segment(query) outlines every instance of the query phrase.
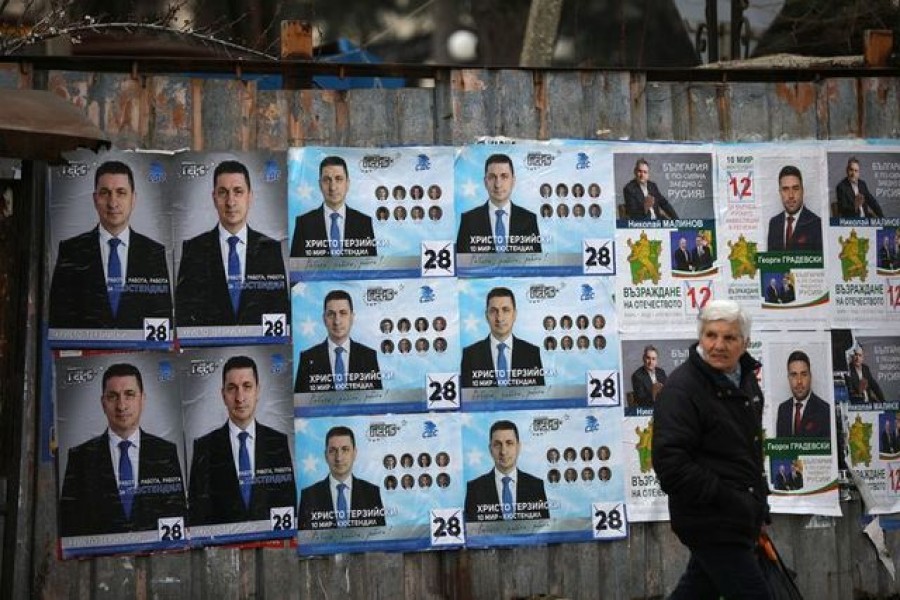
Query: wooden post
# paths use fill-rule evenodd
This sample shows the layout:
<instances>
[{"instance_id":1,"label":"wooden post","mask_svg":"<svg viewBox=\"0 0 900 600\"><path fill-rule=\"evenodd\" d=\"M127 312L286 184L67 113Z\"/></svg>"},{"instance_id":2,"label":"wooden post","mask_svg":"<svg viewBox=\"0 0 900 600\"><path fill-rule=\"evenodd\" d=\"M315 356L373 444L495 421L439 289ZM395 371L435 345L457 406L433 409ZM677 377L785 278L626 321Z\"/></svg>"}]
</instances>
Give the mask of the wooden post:
<instances>
[{"instance_id":1,"label":"wooden post","mask_svg":"<svg viewBox=\"0 0 900 600\"><path fill-rule=\"evenodd\" d=\"M286 20L281 22L281 60L313 60L312 27L311 22L299 20ZM300 89L312 87L312 77L295 67L285 67L282 71L283 82L282 89Z\"/></svg>"}]
</instances>

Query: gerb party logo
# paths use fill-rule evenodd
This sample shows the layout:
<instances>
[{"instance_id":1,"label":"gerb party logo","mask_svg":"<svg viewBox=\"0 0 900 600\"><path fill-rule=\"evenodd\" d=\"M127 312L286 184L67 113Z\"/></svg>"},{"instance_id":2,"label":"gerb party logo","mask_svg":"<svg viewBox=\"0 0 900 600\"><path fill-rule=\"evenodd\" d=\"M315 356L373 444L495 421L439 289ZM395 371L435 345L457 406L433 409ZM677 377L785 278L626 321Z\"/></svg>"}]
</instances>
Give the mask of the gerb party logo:
<instances>
[{"instance_id":1,"label":"gerb party logo","mask_svg":"<svg viewBox=\"0 0 900 600\"><path fill-rule=\"evenodd\" d=\"M215 361L192 360L190 363L190 374L193 375L207 376L212 374L217 370L217 365Z\"/></svg>"},{"instance_id":2,"label":"gerb party logo","mask_svg":"<svg viewBox=\"0 0 900 600\"><path fill-rule=\"evenodd\" d=\"M432 421L429 420L424 422L423 426L422 437L425 438L432 438L438 436L438 428L436 424Z\"/></svg>"},{"instance_id":3,"label":"gerb party logo","mask_svg":"<svg viewBox=\"0 0 900 600\"><path fill-rule=\"evenodd\" d=\"M402 428L402 426L395 423L381 422L374 422L369 425L367 436L370 441L375 442L398 435Z\"/></svg>"},{"instance_id":4,"label":"gerb party logo","mask_svg":"<svg viewBox=\"0 0 900 600\"><path fill-rule=\"evenodd\" d=\"M541 284L537 284L529 287L527 297L530 302L538 302L555 298L561 289L559 287Z\"/></svg>"},{"instance_id":5,"label":"gerb party logo","mask_svg":"<svg viewBox=\"0 0 900 600\"><path fill-rule=\"evenodd\" d=\"M159 161L154 161L150 162L148 173L148 182L153 183L162 183L166 181L167 175L163 164Z\"/></svg>"},{"instance_id":6,"label":"gerb party logo","mask_svg":"<svg viewBox=\"0 0 900 600\"><path fill-rule=\"evenodd\" d=\"M419 302L422 303L434 302L436 299L436 295L434 289L429 286L425 285L420 287Z\"/></svg>"},{"instance_id":7,"label":"gerb party logo","mask_svg":"<svg viewBox=\"0 0 900 600\"><path fill-rule=\"evenodd\" d=\"M595 295L594 289L591 285L587 284L582 284L581 286L580 301L589 301L594 299Z\"/></svg>"},{"instance_id":8,"label":"gerb party logo","mask_svg":"<svg viewBox=\"0 0 900 600\"><path fill-rule=\"evenodd\" d=\"M399 289L390 288L378 286L378 287L367 288L365 298L365 303L368 305L376 305L381 303L393 301L399 293Z\"/></svg>"},{"instance_id":9,"label":"gerb party logo","mask_svg":"<svg viewBox=\"0 0 900 600\"><path fill-rule=\"evenodd\" d=\"M730 249L728 258L730 263L732 275L733 279L738 279L745 276L751 279L755 278L757 270L757 263L758 245L756 241L747 241L742 233L734 244L730 239L727 243Z\"/></svg>"},{"instance_id":10,"label":"gerb party logo","mask_svg":"<svg viewBox=\"0 0 900 600\"><path fill-rule=\"evenodd\" d=\"M629 238L627 244L631 250L627 259L629 263L633 284L637 285L648 280L655 284L659 283L661 266L659 260L662 242L658 240L650 240L646 233L642 231L637 242Z\"/></svg>"},{"instance_id":11,"label":"gerb party logo","mask_svg":"<svg viewBox=\"0 0 900 600\"><path fill-rule=\"evenodd\" d=\"M95 378L97 374L97 370L88 368L70 368L66 370L65 379L66 385L72 385L88 383L92 382Z\"/></svg>"},{"instance_id":12,"label":"gerb party logo","mask_svg":"<svg viewBox=\"0 0 900 600\"><path fill-rule=\"evenodd\" d=\"M585 420L585 427L584 432L589 433L599 431L600 427L600 422L596 417L592 415L588 415Z\"/></svg>"},{"instance_id":13,"label":"gerb party logo","mask_svg":"<svg viewBox=\"0 0 900 600\"><path fill-rule=\"evenodd\" d=\"M205 177L208 173L210 169L210 166L202 163L182 162L180 168L180 176L184 178L192 178Z\"/></svg>"},{"instance_id":14,"label":"gerb party logo","mask_svg":"<svg viewBox=\"0 0 900 600\"><path fill-rule=\"evenodd\" d=\"M425 171L431 169L431 161L427 154L418 154L415 169L417 171Z\"/></svg>"},{"instance_id":15,"label":"gerb party logo","mask_svg":"<svg viewBox=\"0 0 900 600\"><path fill-rule=\"evenodd\" d=\"M526 156L525 163L526 169L533 170L551 166L555 158L551 153L529 152Z\"/></svg>"},{"instance_id":16,"label":"gerb party logo","mask_svg":"<svg viewBox=\"0 0 900 600\"><path fill-rule=\"evenodd\" d=\"M591 163L589 158L587 154L583 152L578 152L576 160L576 169L579 170L587 169L591 167Z\"/></svg>"},{"instance_id":17,"label":"gerb party logo","mask_svg":"<svg viewBox=\"0 0 900 600\"><path fill-rule=\"evenodd\" d=\"M857 277L861 282L865 281L868 273L868 266L866 260L870 240L867 238L862 238L858 237L856 230L852 229L846 240L840 235L838 241L841 247L841 250L838 256L841 262L841 269L843 281L847 282Z\"/></svg>"},{"instance_id":18,"label":"gerb party logo","mask_svg":"<svg viewBox=\"0 0 900 600\"><path fill-rule=\"evenodd\" d=\"M61 166L59 171L62 176L68 178L76 178L85 176L88 171L88 165L85 163L74 162L67 165Z\"/></svg>"},{"instance_id":19,"label":"gerb party logo","mask_svg":"<svg viewBox=\"0 0 900 600\"><path fill-rule=\"evenodd\" d=\"M562 424L562 419L553 417L535 417L531 425L531 432L536 435L541 435L559 430Z\"/></svg>"},{"instance_id":20,"label":"gerb party logo","mask_svg":"<svg viewBox=\"0 0 900 600\"><path fill-rule=\"evenodd\" d=\"M364 173L369 173L376 170L390 168L395 160L391 157L383 155L372 154L372 155L364 155L360 161L360 170Z\"/></svg>"}]
</instances>

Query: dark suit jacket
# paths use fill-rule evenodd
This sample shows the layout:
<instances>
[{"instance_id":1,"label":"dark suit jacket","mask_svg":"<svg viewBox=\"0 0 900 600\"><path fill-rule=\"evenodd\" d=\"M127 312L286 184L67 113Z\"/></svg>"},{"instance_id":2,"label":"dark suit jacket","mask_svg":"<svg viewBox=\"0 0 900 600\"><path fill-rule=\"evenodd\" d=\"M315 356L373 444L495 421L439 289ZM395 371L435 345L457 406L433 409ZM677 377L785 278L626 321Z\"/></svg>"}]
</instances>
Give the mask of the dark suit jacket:
<instances>
[{"instance_id":1,"label":"dark suit jacket","mask_svg":"<svg viewBox=\"0 0 900 600\"><path fill-rule=\"evenodd\" d=\"M257 422L254 449L254 478L249 509L244 507L229 437L228 423L195 440L191 468L189 474L189 525L205 525L270 519L270 507L294 507L296 503L296 490L288 439L286 435Z\"/></svg>"},{"instance_id":2,"label":"dark suit jacket","mask_svg":"<svg viewBox=\"0 0 900 600\"><path fill-rule=\"evenodd\" d=\"M781 289L779 297L780 302L786 304L795 301L796 298L795 289L793 286L787 283L784 283Z\"/></svg>"},{"instance_id":3,"label":"dark suit jacket","mask_svg":"<svg viewBox=\"0 0 900 600\"><path fill-rule=\"evenodd\" d=\"M329 485L329 477L302 490L298 514L298 530L312 530L337 528L336 509L333 505ZM379 487L371 483L354 476L352 482L350 527L385 526L385 520ZM378 513L374 515L361 515L353 511L374 511ZM318 517L313 513L321 513Z\"/></svg>"},{"instance_id":4,"label":"dark suit jacket","mask_svg":"<svg viewBox=\"0 0 900 600\"><path fill-rule=\"evenodd\" d=\"M139 482L133 501L131 519L126 519L114 473L109 447L109 436L107 432L69 450L68 459L60 500L60 533L63 537L157 530L157 519L165 517L186 517L186 507L181 469L175 444L141 431L138 472Z\"/></svg>"},{"instance_id":5,"label":"dark suit jacket","mask_svg":"<svg viewBox=\"0 0 900 600\"><path fill-rule=\"evenodd\" d=\"M495 482L494 468L485 474L468 482L465 501L465 521L470 522L503 520L502 509ZM527 520L538 519L549 519L550 517L543 480L518 469L515 495L516 501L515 519ZM527 507L527 503L540 503L540 506Z\"/></svg>"},{"instance_id":6,"label":"dark suit jacket","mask_svg":"<svg viewBox=\"0 0 900 600\"><path fill-rule=\"evenodd\" d=\"M837 205L839 217L852 218L859 218L858 214L855 210L855 196L851 184L846 177L836 186ZM874 196L870 193L866 184L863 180L858 180L858 188L859 192L864 198L864 210L867 217L883 217L883 213L881 208Z\"/></svg>"},{"instance_id":7,"label":"dark suit jacket","mask_svg":"<svg viewBox=\"0 0 900 600\"><path fill-rule=\"evenodd\" d=\"M280 243L248 227L245 275L237 315L233 311L227 285L227 278L219 244L218 227L184 242L176 287L176 321L178 326L262 325L262 314L267 313L283 313L290 324L290 307L288 286Z\"/></svg>"},{"instance_id":8,"label":"dark suit jacket","mask_svg":"<svg viewBox=\"0 0 900 600\"><path fill-rule=\"evenodd\" d=\"M785 215L783 210L769 221L767 251L803 250L822 252L823 247L822 238L822 226L820 218L804 206L799 219L794 225L793 233L789 244L786 248L784 243L785 223Z\"/></svg>"},{"instance_id":9,"label":"dark suit jacket","mask_svg":"<svg viewBox=\"0 0 900 600\"><path fill-rule=\"evenodd\" d=\"M765 301L768 303L781 303L782 293L781 288L775 287L770 286L772 285L767 285L765 289Z\"/></svg>"},{"instance_id":10,"label":"dark suit jacket","mask_svg":"<svg viewBox=\"0 0 900 600\"><path fill-rule=\"evenodd\" d=\"M490 336L463 349L461 368L461 387L494 387L498 385L492 357ZM539 348L513 335L513 347L510 367L509 386L544 386L544 376L542 370L542 362ZM536 374L529 372L536 369Z\"/></svg>"},{"instance_id":11,"label":"dark suit jacket","mask_svg":"<svg viewBox=\"0 0 900 600\"><path fill-rule=\"evenodd\" d=\"M691 251L679 248L675 249L673 256L673 267L675 270L686 271L692 271L693 262L691 256Z\"/></svg>"},{"instance_id":12,"label":"dark suit jacket","mask_svg":"<svg viewBox=\"0 0 900 600\"><path fill-rule=\"evenodd\" d=\"M795 436L792 433L794 409L794 399L790 398L779 405L777 417L776 432L776 437L807 437L830 438L831 424L833 418L830 406L822 399L812 392L809 399L801 420L800 433Z\"/></svg>"},{"instance_id":13,"label":"dark suit jacket","mask_svg":"<svg viewBox=\"0 0 900 600\"><path fill-rule=\"evenodd\" d=\"M109 301L99 245L99 229L96 227L90 231L61 242L52 278L50 296L49 324L51 328L121 329L143 329L145 317L172 319L171 289L164 246L131 229L127 264L126 285L120 297L117 315L113 317ZM141 286L143 290L137 291L133 286Z\"/></svg>"},{"instance_id":14,"label":"dark suit jacket","mask_svg":"<svg viewBox=\"0 0 900 600\"><path fill-rule=\"evenodd\" d=\"M712 254L708 248L705 248L701 256L698 248L695 247L691 252L691 261L694 266L694 270L701 271L711 268L713 265L713 261Z\"/></svg>"},{"instance_id":15,"label":"dark suit jacket","mask_svg":"<svg viewBox=\"0 0 900 600\"><path fill-rule=\"evenodd\" d=\"M878 262L878 267L885 269L895 269L900 267L900 257L893 245L889 245L887 249L883 246L879 247Z\"/></svg>"},{"instance_id":16,"label":"dark suit jacket","mask_svg":"<svg viewBox=\"0 0 900 600\"><path fill-rule=\"evenodd\" d=\"M649 375L643 366L633 372L631 379L632 387L634 398L634 405L642 407L653 407L653 395L652 393L653 385ZM657 382L664 384L667 377L666 373L663 369L656 367L655 372Z\"/></svg>"},{"instance_id":17,"label":"dark suit jacket","mask_svg":"<svg viewBox=\"0 0 900 600\"><path fill-rule=\"evenodd\" d=\"M644 211L644 201L645 197L638 182L634 179L624 186L623 191L626 213L627 218L637 220L649 220L649 214ZM661 193L657 185L653 181L648 181L647 184L648 195L652 196L656 202L656 211L658 219L678 219L677 213L668 201Z\"/></svg>"},{"instance_id":18,"label":"dark suit jacket","mask_svg":"<svg viewBox=\"0 0 900 600\"><path fill-rule=\"evenodd\" d=\"M889 432L882 431L880 435L880 452L885 453L895 453L900 451L900 439L898 439L896 431L892 426Z\"/></svg>"},{"instance_id":19,"label":"dark suit jacket","mask_svg":"<svg viewBox=\"0 0 900 600\"><path fill-rule=\"evenodd\" d=\"M296 218L290 253L290 257L323 257L331 255L328 246L327 227L330 227L330 222L326 227L324 206L321 206ZM363 213L347 206L345 214L344 235L342 246L342 256L377 256L377 250L371 218ZM307 241L316 243L307 248Z\"/></svg>"},{"instance_id":20,"label":"dark suit jacket","mask_svg":"<svg viewBox=\"0 0 900 600\"><path fill-rule=\"evenodd\" d=\"M847 383L849 390L851 403L861 403L870 401L865 394L860 391L860 379L856 372L855 368L851 365L847 377ZM862 367L863 377L867 382L867 388L869 395L874 394L877 402L884 402L885 400L883 393L878 383L872 375L868 366L864 364L860 366Z\"/></svg>"},{"instance_id":21,"label":"dark suit jacket","mask_svg":"<svg viewBox=\"0 0 900 600\"><path fill-rule=\"evenodd\" d=\"M462 214L456 244L457 253L495 253L494 234L490 226L489 201ZM507 226L507 235L508 239L506 249L507 253L542 252L542 245L538 238L540 234L536 214L511 202Z\"/></svg>"},{"instance_id":22,"label":"dark suit jacket","mask_svg":"<svg viewBox=\"0 0 900 600\"><path fill-rule=\"evenodd\" d=\"M774 486L776 490L789 490L789 480L790 476L787 472L783 474L779 472L776 474L775 479Z\"/></svg>"},{"instance_id":23,"label":"dark suit jacket","mask_svg":"<svg viewBox=\"0 0 900 600\"><path fill-rule=\"evenodd\" d=\"M333 391L335 387L328 352L328 343L326 339L321 343L301 352L295 380L295 393L326 391ZM347 390L378 390L383 388L380 377L370 379L364 377L374 373L380 375L380 371L376 351L350 339L350 357L347 369Z\"/></svg>"}]
</instances>

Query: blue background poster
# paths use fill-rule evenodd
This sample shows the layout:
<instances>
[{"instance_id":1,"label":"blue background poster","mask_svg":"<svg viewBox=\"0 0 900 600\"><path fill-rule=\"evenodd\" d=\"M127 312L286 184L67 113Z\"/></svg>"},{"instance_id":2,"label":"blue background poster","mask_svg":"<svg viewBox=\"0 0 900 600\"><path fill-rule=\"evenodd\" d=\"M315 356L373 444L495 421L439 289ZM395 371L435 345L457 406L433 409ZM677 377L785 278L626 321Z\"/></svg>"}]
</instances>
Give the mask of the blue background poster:
<instances>
[{"instance_id":1,"label":"blue background poster","mask_svg":"<svg viewBox=\"0 0 900 600\"><path fill-rule=\"evenodd\" d=\"M614 268L612 261L586 266L585 257L590 257L588 246L610 258L613 250L614 206L611 191L611 154L605 145L585 143L528 142L509 144L474 144L460 149L455 168L456 204L460 225L456 248L459 274L471 276L550 274L554 275L595 274L613 274ZM496 254L490 232L474 226L480 213L487 219L488 185L485 175L485 161L494 154L504 154L512 161L515 179L510 198L513 207L509 225L510 243L519 250ZM532 236L533 240L515 240L516 235ZM534 222L537 229L526 232Z\"/></svg>"},{"instance_id":2,"label":"blue background poster","mask_svg":"<svg viewBox=\"0 0 900 600\"><path fill-rule=\"evenodd\" d=\"M448 276L455 274L443 260L438 264L425 264L424 258L427 248L452 260L452 241L456 222L453 203L453 171L454 149L450 147L406 148L337 148L308 147L291 149L288 159L288 231L291 247L289 264L292 280L393 278L425 275ZM325 183L320 186L320 165L327 157L338 157L346 163L348 180L341 182L342 192L328 197L332 203L342 202L346 208L344 237L340 255L332 256L323 212Z\"/></svg>"},{"instance_id":3,"label":"blue background poster","mask_svg":"<svg viewBox=\"0 0 900 600\"><path fill-rule=\"evenodd\" d=\"M620 448L622 415L620 407L612 408L514 411L461 414L467 488L466 536L466 544L472 547L621 538L627 536L627 518L624 508L624 470ZM517 506L516 519L498 519L495 500L485 496L483 484L494 486L494 458L491 448L491 426L502 421L512 422L518 430L519 446L515 467L519 469L515 502ZM542 485L546 499L542 507L537 500ZM480 477L486 477L477 483L471 483Z\"/></svg>"},{"instance_id":4,"label":"blue background poster","mask_svg":"<svg viewBox=\"0 0 900 600\"><path fill-rule=\"evenodd\" d=\"M459 408L456 378L459 366L458 317L456 280L436 279L404 279L377 281L298 282L293 289L295 390L295 408L298 416ZM352 300L353 320L349 333L351 341L360 344L356 360L352 345L347 386L342 390L335 390L330 363L324 345L327 336L323 302L328 294L336 290L348 293ZM357 360L368 363L359 369L354 364Z\"/></svg>"},{"instance_id":5,"label":"blue background poster","mask_svg":"<svg viewBox=\"0 0 900 600\"><path fill-rule=\"evenodd\" d=\"M310 508L299 513L298 552L303 555L383 550L400 551L421 550L462 544L461 517L464 489L462 452L459 420L456 414L439 414L379 415L336 418L299 418L295 419L298 493L301 505ZM336 527L333 520L334 504L326 497L323 504L317 490L329 476L329 465L326 459L326 436L332 427L347 427L354 433L356 452L350 463L354 480L350 509L364 511L351 514L351 527ZM372 485L376 487L382 510L378 509ZM336 468L346 468L346 459ZM353 499L355 494L368 497Z\"/></svg>"},{"instance_id":6,"label":"blue background poster","mask_svg":"<svg viewBox=\"0 0 900 600\"><path fill-rule=\"evenodd\" d=\"M546 277L528 278L459 279L460 342L464 357L469 347L472 367L461 373L463 407L468 411L494 407L512 408L542 406L563 406L614 405L619 403L617 323L611 291L612 281L599 277ZM494 288L507 288L515 295L516 315L512 330L514 338L512 356L513 385L497 387L492 360L478 349L485 346L491 330L486 313L486 298ZM540 365L517 363L516 352L540 353ZM612 385L602 385L610 377ZM521 368L522 377L516 376Z\"/></svg>"}]
</instances>

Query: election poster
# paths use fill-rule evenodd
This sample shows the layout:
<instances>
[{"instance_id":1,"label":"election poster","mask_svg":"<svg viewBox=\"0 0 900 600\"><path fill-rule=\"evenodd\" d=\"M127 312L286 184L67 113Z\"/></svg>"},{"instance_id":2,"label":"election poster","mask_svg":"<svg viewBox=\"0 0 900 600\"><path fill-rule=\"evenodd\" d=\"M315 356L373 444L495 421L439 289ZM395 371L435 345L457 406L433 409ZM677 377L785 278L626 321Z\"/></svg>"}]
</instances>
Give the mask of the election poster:
<instances>
[{"instance_id":1,"label":"election poster","mask_svg":"<svg viewBox=\"0 0 900 600\"><path fill-rule=\"evenodd\" d=\"M832 143L827 152L830 216L828 231L828 248L832 267L829 272L832 298L832 324L841 327L879 327L900 309L900 209L900 145Z\"/></svg>"},{"instance_id":2,"label":"election poster","mask_svg":"<svg viewBox=\"0 0 900 600\"><path fill-rule=\"evenodd\" d=\"M116 553L179 549L186 546L187 536L185 525L187 514L182 424L175 362L172 354L157 352L59 357L55 362L57 457L59 491L59 530L62 558L73 558Z\"/></svg>"},{"instance_id":3,"label":"election poster","mask_svg":"<svg viewBox=\"0 0 900 600\"><path fill-rule=\"evenodd\" d=\"M256 345L187 349L178 357L177 368L182 409L188 484L188 526L192 546L293 538L296 531L296 486L294 474L291 345Z\"/></svg>"},{"instance_id":4,"label":"election poster","mask_svg":"<svg viewBox=\"0 0 900 600\"><path fill-rule=\"evenodd\" d=\"M624 464L626 470L625 487L630 519L635 522L668 520L668 498L661 488L652 463L653 412L657 398L664 388L669 375L688 358L690 347L698 341L695 335L672 332L658 332L653 334L623 334L621 346L624 398L624 419L622 425L622 454L626 457Z\"/></svg>"},{"instance_id":5,"label":"election poster","mask_svg":"<svg viewBox=\"0 0 900 600\"><path fill-rule=\"evenodd\" d=\"M618 337L611 282L604 277L549 277L462 279L456 281L459 299L461 359L458 368L464 410L509 409L542 406L618 406L622 403L617 351Z\"/></svg>"},{"instance_id":6,"label":"election poster","mask_svg":"<svg viewBox=\"0 0 900 600\"><path fill-rule=\"evenodd\" d=\"M876 331L865 329L837 329L832 331L834 389L843 409L842 421L847 465L853 480L863 497L867 514L881 514L894 513L900 510L900 326Z\"/></svg>"},{"instance_id":7,"label":"election poster","mask_svg":"<svg viewBox=\"0 0 900 600\"><path fill-rule=\"evenodd\" d=\"M289 176L287 198L291 282L327 279L382 279L422 277L453 277L456 273L452 242L456 218L454 207L453 173L454 151L453 147L347 148L307 147L290 149L288 160Z\"/></svg>"},{"instance_id":8,"label":"election poster","mask_svg":"<svg viewBox=\"0 0 900 600\"><path fill-rule=\"evenodd\" d=\"M294 307L294 336L293 363L295 367L294 392L295 409L298 416L336 415L364 413L454 410L460 408L459 375L460 354L456 279L430 279L303 281L294 285L292 292Z\"/></svg>"},{"instance_id":9,"label":"election poster","mask_svg":"<svg viewBox=\"0 0 900 600\"><path fill-rule=\"evenodd\" d=\"M840 516L837 459L836 414L832 381L830 336L827 332L794 332L788 335L782 332L755 332L750 352L763 364L759 376L766 401L763 416L764 442L767 476L771 491L769 502L772 512Z\"/></svg>"},{"instance_id":10,"label":"election poster","mask_svg":"<svg viewBox=\"0 0 900 600\"><path fill-rule=\"evenodd\" d=\"M627 538L629 514L624 503L624 470L620 447L621 407L557 409L467 413L456 415L462 422L462 445L466 449L464 474L466 479L464 511L467 546L474 547L610 540Z\"/></svg>"},{"instance_id":11,"label":"election poster","mask_svg":"<svg viewBox=\"0 0 900 600\"><path fill-rule=\"evenodd\" d=\"M719 222L722 233L723 285L727 297L739 303L750 312L758 326L773 329L789 327L801 318L806 328L823 328L827 326L829 314L829 286L826 268L830 257L824 252L822 216L828 214L828 197L824 153L817 144L735 144L718 147Z\"/></svg>"},{"instance_id":12,"label":"election poster","mask_svg":"<svg viewBox=\"0 0 900 600\"><path fill-rule=\"evenodd\" d=\"M49 178L49 257L51 272L49 300L48 340L52 348L166 349L173 345L172 274L172 216L165 187L172 174L166 156L148 153L79 151L69 154L67 164L51 167Z\"/></svg>"},{"instance_id":13,"label":"election poster","mask_svg":"<svg viewBox=\"0 0 900 600\"><path fill-rule=\"evenodd\" d=\"M461 445L460 422L456 414L419 414L299 418L295 419L295 435L299 497L298 522L298 554L305 556L346 552L427 550L460 547L466 542L462 510L464 498L464 456Z\"/></svg>"},{"instance_id":14,"label":"election poster","mask_svg":"<svg viewBox=\"0 0 900 600\"><path fill-rule=\"evenodd\" d=\"M192 346L261 343L283 344L290 342L290 306L288 281L285 268L286 231L285 196L286 167L284 152L261 152L252 153L181 153L172 157L173 171L169 192L172 198L176 272L175 303L177 333L181 346Z\"/></svg>"},{"instance_id":15,"label":"election poster","mask_svg":"<svg viewBox=\"0 0 900 600\"><path fill-rule=\"evenodd\" d=\"M457 157L455 169L455 201L458 219L455 241L459 274L466 277L531 276L614 275L615 267L613 196L611 192L611 156L607 145L570 141L543 142L506 140L507 143L485 142L462 147Z\"/></svg>"},{"instance_id":16,"label":"election poster","mask_svg":"<svg viewBox=\"0 0 900 600\"><path fill-rule=\"evenodd\" d=\"M690 327L700 309L714 296L721 250L716 228L712 147L707 145L665 144L621 144L614 147L615 190L617 211L616 256L617 307L622 331L650 331L663 324L669 327Z\"/></svg>"}]
</instances>

